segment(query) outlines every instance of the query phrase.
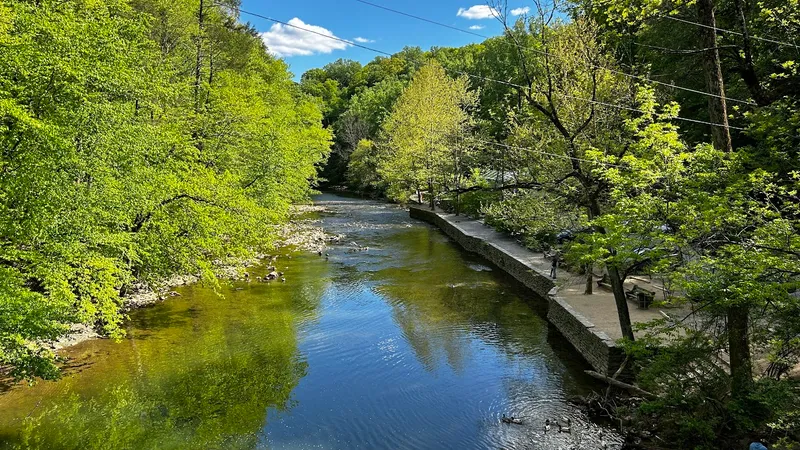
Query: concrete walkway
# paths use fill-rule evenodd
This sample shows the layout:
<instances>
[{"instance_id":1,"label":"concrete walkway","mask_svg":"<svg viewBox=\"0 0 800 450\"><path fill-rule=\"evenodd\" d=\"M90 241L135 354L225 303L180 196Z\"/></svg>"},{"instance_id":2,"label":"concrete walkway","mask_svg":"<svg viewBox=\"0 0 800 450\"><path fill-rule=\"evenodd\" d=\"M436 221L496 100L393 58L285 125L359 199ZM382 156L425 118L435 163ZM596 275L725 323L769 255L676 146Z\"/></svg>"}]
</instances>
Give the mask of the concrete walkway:
<instances>
[{"instance_id":1,"label":"concrete walkway","mask_svg":"<svg viewBox=\"0 0 800 450\"><path fill-rule=\"evenodd\" d=\"M622 337L620 329L618 315L613 293L608 289L593 285L593 295L584 295L586 279L584 275L573 274L559 268L555 284L558 288L558 296L566 302L579 314L589 320L597 331L604 332L612 341ZM543 276L549 278L551 263L543 254L534 252L524 247L511 238L494 230L480 221L450 214L438 210L434 213L442 220L455 226L468 236L488 243L520 261ZM664 308L639 309L633 302L628 302L631 319L633 323L645 322L663 317L659 311L660 309L673 315L683 317L676 311L670 311ZM632 288L634 284L656 293L656 300L663 300L663 288L644 277L636 277L625 282L626 289Z\"/></svg>"},{"instance_id":2,"label":"concrete walkway","mask_svg":"<svg viewBox=\"0 0 800 450\"><path fill-rule=\"evenodd\" d=\"M558 295L568 303L574 309L593 323L595 327L604 332L612 339L616 340L622 337L615 300L613 294L609 289L597 287L596 282L593 288L593 294L584 296L585 288L585 276L572 274L562 271L557 275ZM628 306L632 323L642 323L657 319L664 318L658 310L663 310L673 316L673 312L662 308L652 307L648 309L641 309L635 304L629 301ZM659 286L655 286L647 280L628 280L625 284L626 289L630 289L635 284L645 289L656 292L656 300L663 300L662 290ZM638 337L641 333L635 333Z\"/></svg>"}]
</instances>

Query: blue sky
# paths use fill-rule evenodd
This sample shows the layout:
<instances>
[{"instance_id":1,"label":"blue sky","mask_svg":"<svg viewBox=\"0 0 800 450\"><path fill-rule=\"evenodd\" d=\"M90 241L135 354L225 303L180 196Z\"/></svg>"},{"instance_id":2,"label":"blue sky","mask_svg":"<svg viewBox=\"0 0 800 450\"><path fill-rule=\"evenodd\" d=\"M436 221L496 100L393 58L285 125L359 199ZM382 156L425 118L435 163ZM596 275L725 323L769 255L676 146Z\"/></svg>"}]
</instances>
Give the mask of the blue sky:
<instances>
[{"instance_id":1,"label":"blue sky","mask_svg":"<svg viewBox=\"0 0 800 450\"><path fill-rule=\"evenodd\" d=\"M362 42L366 46L392 53L399 51L405 46L419 46L425 50L433 46L462 46L483 39L400 15L351 0L242 0L241 9L314 30L348 40ZM251 23L262 33L262 37L272 51L286 61L297 79L308 69L319 67L341 58L357 60L365 64L376 57L376 53L268 21L242 12L240 20ZM472 29L481 34L492 36L500 34L502 27L482 0L369 0L374 3L464 29ZM529 0L509 0L509 8L519 15L534 4Z\"/></svg>"}]
</instances>

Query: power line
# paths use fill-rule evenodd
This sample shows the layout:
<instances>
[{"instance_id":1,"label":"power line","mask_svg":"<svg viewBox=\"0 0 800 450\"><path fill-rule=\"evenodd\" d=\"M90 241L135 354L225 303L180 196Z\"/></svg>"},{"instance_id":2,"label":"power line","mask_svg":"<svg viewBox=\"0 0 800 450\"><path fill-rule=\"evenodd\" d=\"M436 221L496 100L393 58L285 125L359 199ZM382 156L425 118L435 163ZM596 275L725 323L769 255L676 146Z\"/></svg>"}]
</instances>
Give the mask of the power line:
<instances>
[{"instance_id":1,"label":"power line","mask_svg":"<svg viewBox=\"0 0 800 450\"><path fill-rule=\"evenodd\" d=\"M527 147L522 147L491 141L481 140L483 139L472 138L474 141L510 149L523 150L548 156L560 158L575 161L599 164L604 166L625 169L626 167L621 165L582 158L568 156L537 150Z\"/></svg>"},{"instance_id":2,"label":"power line","mask_svg":"<svg viewBox=\"0 0 800 450\"><path fill-rule=\"evenodd\" d=\"M476 138L472 138L472 140L486 144L512 149L523 150L548 156L560 158L575 161L594 163L610 167L625 168L624 166L620 165L582 158L573 157L534 149L527 147L522 147L491 141ZM352 42L351 41L311 30L247 11L239 10L240 13L251 15L298 29L343 42L348 43L357 47L386 55L392 56L390 53ZM522 88L521 86L496 80L488 79L476 76L478 78L510 85ZM593 102L608 106L619 107L619 105L608 104L601 102L591 101ZM625 107L631 111L644 112L644 111ZM689 119L683 118L682 120L694 121L694 119ZM704 123L702 121L697 122Z\"/></svg>"},{"instance_id":3,"label":"power line","mask_svg":"<svg viewBox=\"0 0 800 450\"><path fill-rule=\"evenodd\" d=\"M239 12L303 31L310 33L329 39L334 40L383 55L391 57L391 53L360 44L344 39L292 24L259 14L239 9ZM473 74L454 69L446 69L454 73L483 81L495 83L524 90L528 90L529 88L521 85L505 81L494 79ZM613 104L585 98L573 96L566 94L557 94L564 97L593 104L624 110L648 114L646 111L630 107ZM742 131L745 129L740 127L735 127L728 125L677 116L672 119Z\"/></svg>"},{"instance_id":4,"label":"power line","mask_svg":"<svg viewBox=\"0 0 800 450\"><path fill-rule=\"evenodd\" d=\"M482 34L461 28L449 25L436 21L412 14L397 10L388 7L363 0L354 0L360 3L401 15L412 18L446 28L468 34L486 39L489 39L490 37Z\"/></svg>"},{"instance_id":5,"label":"power line","mask_svg":"<svg viewBox=\"0 0 800 450\"><path fill-rule=\"evenodd\" d=\"M741 36L745 35L741 32L730 30L708 25L669 15L661 14L657 14L657 16L663 18L708 29L712 29L716 31ZM790 43L769 38L764 38L752 35L747 36L752 39L771 43L796 48L800 48L797 44Z\"/></svg>"},{"instance_id":6,"label":"power line","mask_svg":"<svg viewBox=\"0 0 800 450\"><path fill-rule=\"evenodd\" d=\"M296 29L317 35L329 39L341 42L360 48L391 57L391 53L373 48L345 39L323 33L296 25L282 21L256 13L250 12L237 8L238 12L270 21L279 24ZM214 3L219 6L226 6L218 3Z\"/></svg>"},{"instance_id":7,"label":"power line","mask_svg":"<svg viewBox=\"0 0 800 450\"><path fill-rule=\"evenodd\" d=\"M580 158L567 155L548 152L527 147L523 147L506 144L494 141L490 141L478 138L474 136L470 136L468 139L472 141L510 149L522 150L534 153L572 161L586 162L605 166L623 169L628 169L628 167L618 164L608 163L600 161L583 158ZM408 125L423 131L430 132L430 128L400 120L398 122L404 125Z\"/></svg>"},{"instance_id":8,"label":"power line","mask_svg":"<svg viewBox=\"0 0 800 450\"><path fill-rule=\"evenodd\" d=\"M630 74L625 72L602 66L589 63L592 68L605 70L619 75L676 89L726 100L753 106L758 106L755 102L726 97L720 95L681 86L652 79L639 75ZM354 1L380 9L446 28L485 39L489 39L493 37L465 29L449 25L416 15L394 9L364 0L354 0ZM553 55L545 51L536 49L518 44L513 42L508 43L526 51L558 58L558 55Z\"/></svg>"}]
</instances>

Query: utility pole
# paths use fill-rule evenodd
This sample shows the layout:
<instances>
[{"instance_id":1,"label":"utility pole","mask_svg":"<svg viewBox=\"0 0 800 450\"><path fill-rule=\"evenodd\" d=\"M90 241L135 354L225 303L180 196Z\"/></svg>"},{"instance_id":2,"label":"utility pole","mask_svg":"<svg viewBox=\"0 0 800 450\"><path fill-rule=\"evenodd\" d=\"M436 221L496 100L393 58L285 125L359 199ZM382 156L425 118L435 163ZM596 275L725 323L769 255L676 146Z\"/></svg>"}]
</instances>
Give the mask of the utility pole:
<instances>
[{"instance_id":1,"label":"utility pole","mask_svg":"<svg viewBox=\"0 0 800 450\"><path fill-rule=\"evenodd\" d=\"M723 78L719 53L717 45L716 23L713 0L697 0L699 21L702 25L703 64L708 92L718 97L709 96L709 108L710 120L717 124L712 126L712 143L716 149L726 152L732 152L732 143L728 121ZM731 377L731 391L734 397L742 397L749 389L752 383L752 366L748 335L749 321L749 309L747 305L729 305L726 312L728 339L728 351L730 359Z\"/></svg>"},{"instance_id":2,"label":"utility pole","mask_svg":"<svg viewBox=\"0 0 800 450\"><path fill-rule=\"evenodd\" d=\"M712 125L712 141L716 149L728 152L732 152L732 142L728 122L727 107L725 97L724 83L717 41L716 23L713 0L697 0L699 22L703 25L701 29L703 52L703 65L706 81L707 91L715 96L708 96L710 121L717 125Z\"/></svg>"}]
</instances>

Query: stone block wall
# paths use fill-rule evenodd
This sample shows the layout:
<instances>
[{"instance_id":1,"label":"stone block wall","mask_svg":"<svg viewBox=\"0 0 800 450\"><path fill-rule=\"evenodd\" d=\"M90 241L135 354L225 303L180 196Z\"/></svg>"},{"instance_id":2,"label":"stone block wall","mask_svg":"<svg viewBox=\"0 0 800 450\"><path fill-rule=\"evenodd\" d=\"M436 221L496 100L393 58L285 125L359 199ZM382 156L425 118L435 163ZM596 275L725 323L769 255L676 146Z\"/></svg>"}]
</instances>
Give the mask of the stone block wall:
<instances>
[{"instance_id":1,"label":"stone block wall","mask_svg":"<svg viewBox=\"0 0 800 450\"><path fill-rule=\"evenodd\" d=\"M624 351L604 332L596 329L595 325L575 310L564 300L557 295L555 287L548 296L548 311L547 318L597 372L608 375L613 375L625 359Z\"/></svg>"}]
</instances>

